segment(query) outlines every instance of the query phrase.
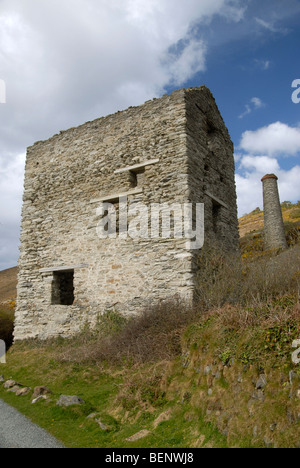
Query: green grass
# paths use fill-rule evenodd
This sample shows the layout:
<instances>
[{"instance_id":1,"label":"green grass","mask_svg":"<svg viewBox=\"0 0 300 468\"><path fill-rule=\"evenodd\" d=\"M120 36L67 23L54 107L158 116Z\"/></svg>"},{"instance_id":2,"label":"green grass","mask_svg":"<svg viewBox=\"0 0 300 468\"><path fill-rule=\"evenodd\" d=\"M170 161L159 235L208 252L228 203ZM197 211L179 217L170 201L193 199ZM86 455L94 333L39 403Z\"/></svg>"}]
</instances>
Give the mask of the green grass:
<instances>
[{"instance_id":1,"label":"green grass","mask_svg":"<svg viewBox=\"0 0 300 468\"><path fill-rule=\"evenodd\" d=\"M19 397L0 386L0 398L18 409L33 421L51 433L68 448L189 448L264 447L264 437L273 440L277 447L296 447L298 439L299 422L290 422L286 414L297 416L298 401L294 394L300 381L300 370L291 363L291 344L300 334L300 321L292 312L297 298L291 295L257 307L243 309L239 306L227 306L214 312L210 311L181 330L181 353L171 359L125 365L108 363L104 361L85 362L72 361L72 346L78 350L78 341L58 340L43 343L27 342L13 345L7 354L7 365L0 365L0 373L7 379L11 378L32 389L36 386L47 386L53 393L48 400L31 405L31 395ZM253 411L249 413L249 406L258 377L261 372L267 375L268 385L265 391L265 403L251 402ZM84 401L84 405L62 408L57 406L56 402L61 394L80 396ZM134 442L125 440L142 430L150 431L147 436ZM108 430L102 430L96 420L87 417L94 412ZM292 387L288 381L291 369L298 378ZM270 433L270 427L275 421L278 430ZM253 437L254 427L258 427L259 436ZM243 321L246 312L249 323Z\"/></svg>"},{"instance_id":2,"label":"green grass","mask_svg":"<svg viewBox=\"0 0 300 468\"><path fill-rule=\"evenodd\" d=\"M158 400L150 381L147 383L142 375L151 371L148 365L133 369L109 368L58 362L51 346L33 348L31 344L13 345L7 356L7 365L0 365L0 371L6 379L12 378L25 386L33 387L42 385L47 386L53 393L48 401L40 401L35 404L31 404L32 395L19 397L0 386L0 398L16 408L36 423L48 431L69 448L90 448L103 447L107 448L190 447L196 444L218 447L226 447L226 437L222 436L212 425L204 421L200 411L196 411L187 403L182 404L176 401L169 401L161 394ZM55 402L61 394L77 395L85 401L84 405L65 408L58 407ZM141 387L132 406L130 403L130 391L127 395L128 381ZM169 421L162 422L154 428L153 423L158 416L170 408L172 409L172 416ZM150 435L135 442L127 442L127 438L144 429L150 430ZM107 431L102 430L94 420L86 418L92 413L97 413L101 422L107 426ZM187 417L191 412L192 416Z\"/></svg>"},{"instance_id":3,"label":"green grass","mask_svg":"<svg viewBox=\"0 0 300 468\"><path fill-rule=\"evenodd\" d=\"M265 440L271 440L274 447L291 448L299 445L299 408L300 368L291 362L292 342L300 337L300 320L298 307L300 282L299 269L300 250L298 244L285 252L273 254L268 258L244 261L242 272L222 268L224 262L214 261L212 271L210 258L206 261L207 303L201 303L197 309L187 310L179 303L175 301L149 309L138 319L125 321L116 313L107 313L101 319L95 332L85 328L82 333L70 340L56 339L45 342L31 341L14 344L7 353L7 365L0 365L0 372L7 380L11 378L28 387L46 386L53 392L48 400L31 405L31 395L19 397L0 386L0 397L48 431L70 448L123 448L266 447ZM61 394L80 396L84 401L84 405L62 408L57 406L56 402ZM264 402L254 398L255 384L261 373L265 373L268 383L264 391ZM238 301L228 302L228 284L241 284ZM150 431L147 436L135 442L125 440L142 430ZM107 431L100 428L97 418L106 426ZM96 419L87 418L92 412L97 414ZM220 270L216 281L216 264ZM289 378L293 370L293 381ZM219 259L212 253L212 259Z\"/></svg>"}]
</instances>

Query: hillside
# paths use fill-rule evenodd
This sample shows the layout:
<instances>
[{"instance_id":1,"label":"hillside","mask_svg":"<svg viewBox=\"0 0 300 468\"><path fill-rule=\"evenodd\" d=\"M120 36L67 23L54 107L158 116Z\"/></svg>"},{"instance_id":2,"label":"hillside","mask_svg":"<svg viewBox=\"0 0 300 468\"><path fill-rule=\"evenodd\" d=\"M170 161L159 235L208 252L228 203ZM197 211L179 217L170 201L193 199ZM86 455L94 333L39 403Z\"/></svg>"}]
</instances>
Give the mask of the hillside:
<instances>
[{"instance_id":1,"label":"hillside","mask_svg":"<svg viewBox=\"0 0 300 468\"><path fill-rule=\"evenodd\" d=\"M0 304L6 304L11 301L15 300L16 296L17 276L18 267L14 267L6 270L0 271Z\"/></svg>"},{"instance_id":2,"label":"hillside","mask_svg":"<svg viewBox=\"0 0 300 468\"><path fill-rule=\"evenodd\" d=\"M260 232L264 229L264 213L258 207L250 213L243 216L239 219L239 225L240 237L242 238L249 233ZM288 201L281 204L284 223L295 223L300 222L300 200L297 204L293 204Z\"/></svg>"},{"instance_id":3,"label":"hillside","mask_svg":"<svg viewBox=\"0 0 300 468\"><path fill-rule=\"evenodd\" d=\"M84 329L80 335L68 340L59 339L42 342L33 340L14 344L7 353L5 366L0 366L0 380L13 387L7 389L0 383L0 397L51 433L69 448L259 448L300 448L300 349L293 345L300 337L300 254L298 206L284 202L283 211L290 249L283 252L264 252L262 246L261 213L256 210L239 221L245 235L241 238L242 254L242 273L240 267L240 258L223 254L217 246L204 251L199 272L202 299L197 308L189 309L175 300L146 309L141 317L129 321L112 310L100 317L96 330ZM56 404L61 395L75 395L81 399L79 406L61 407ZM35 387L47 387L50 392L33 405ZM3 273L2 278L14 290L11 280L16 273L14 269Z\"/></svg>"}]
</instances>

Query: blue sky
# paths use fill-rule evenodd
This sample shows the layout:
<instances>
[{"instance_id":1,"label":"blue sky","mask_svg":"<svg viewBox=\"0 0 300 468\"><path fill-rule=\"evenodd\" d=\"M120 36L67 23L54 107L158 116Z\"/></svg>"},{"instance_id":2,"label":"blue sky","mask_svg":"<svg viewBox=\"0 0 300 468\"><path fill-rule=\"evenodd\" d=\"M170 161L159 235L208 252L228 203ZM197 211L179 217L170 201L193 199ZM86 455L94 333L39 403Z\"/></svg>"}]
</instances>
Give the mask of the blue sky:
<instances>
[{"instance_id":1,"label":"blue sky","mask_svg":"<svg viewBox=\"0 0 300 468\"><path fill-rule=\"evenodd\" d=\"M281 199L295 202L300 199L300 104L292 102L292 81L300 79L299 56L300 34L300 0L71 0L0 0L0 269L16 265L18 256L21 204L26 147L41 139L46 139L59 131L151 99L178 88L205 85L209 87L214 95L235 146L236 176L239 216L262 205L261 177L270 171L278 174Z\"/></svg>"}]
</instances>

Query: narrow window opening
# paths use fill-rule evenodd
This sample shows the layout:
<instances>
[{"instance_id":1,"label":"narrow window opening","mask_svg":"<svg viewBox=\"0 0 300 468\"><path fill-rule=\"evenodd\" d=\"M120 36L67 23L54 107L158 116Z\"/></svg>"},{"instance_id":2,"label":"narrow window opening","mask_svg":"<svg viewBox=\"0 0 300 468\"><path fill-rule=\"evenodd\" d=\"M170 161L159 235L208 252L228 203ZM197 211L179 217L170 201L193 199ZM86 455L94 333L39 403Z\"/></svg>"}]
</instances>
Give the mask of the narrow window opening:
<instances>
[{"instance_id":1,"label":"narrow window opening","mask_svg":"<svg viewBox=\"0 0 300 468\"><path fill-rule=\"evenodd\" d=\"M142 186L143 184L145 172L145 167L140 167L142 168L139 168L132 170L129 171L129 180L131 188L136 188Z\"/></svg>"},{"instance_id":2,"label":"narrow window opening","mask_svg":"<svg viewBox=\"0 0 300 468\"><path fill-rule=\"evenodd\" d=\"M137 173L133 172L134 171L129 171L129 176L130 184L131 188L136 188L138 186L138 182Z\"/></svg>"},{"instance_id":3,"label":"narrow window opening","mask_svg":"<svg viewBox=\"0 0 300 468\"><path fill-rule=\"evenodd\" d=\"M213 229L214 233L216 233L217 234L219 230L219 224L221 212L221 205L214 201L212 205L212 213Z\"/></svg>"},{"instance_id":4,"label":"narrow window opening","mask_svg":"<svg viewBox=\"0 0 300 468\"><path fill-rule=\"evenodd\" d=\"M69 271L62 271L53 273L52 293L52 305L62 305L69 306L73 304L75 298L74 295L74 270Z\"/></svg>"}]
</instances>

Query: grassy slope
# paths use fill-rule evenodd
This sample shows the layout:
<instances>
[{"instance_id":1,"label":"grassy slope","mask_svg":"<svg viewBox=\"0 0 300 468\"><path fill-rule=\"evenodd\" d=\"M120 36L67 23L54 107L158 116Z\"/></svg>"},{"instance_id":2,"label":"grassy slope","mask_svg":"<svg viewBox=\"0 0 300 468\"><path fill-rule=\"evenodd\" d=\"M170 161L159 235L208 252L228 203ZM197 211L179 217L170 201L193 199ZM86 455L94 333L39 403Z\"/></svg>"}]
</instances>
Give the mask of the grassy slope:
<instances>
[{"instance_id":1,"label":"grassy slope","mask_svg":"<svg viewBox=\"0 0 300 468\"><path fill-rule=\"evenodd\" d=\"M153 382L157 385L165 369L165 363L160 363L154 366L148 365L132 369L102 369L92 365L62 364L52 357L50 348L42 348L29 353L28 349L16 349L9 357L9 373L26 385L46 385L53 391L52 402L39 402L35 405L30 405L30 397L17 397L13 394L0 390L0 397L19 409L30 418L48 430L69 447L82 447L86 448L99 447L162 447L186 447L201 444L220 447L226 445L226 439L204 421L199 411L193 412L192 417L186 417L190 405L168 400L163 395L158 401L153 394ZM61 393L81 396L87 402L82 407L58 408L54 403ZM150 430L150 436L135 442L127 442L127 438L144 429ZM102 430L94 420L87 419L88 415L97 411L100 421L108 427L107 431ZM144 387L144 394L134 397L133 384L136 389L141 386L141 378L148 383ZM162 413L169 414L170 420L161 423L155 428L155 421ZM21 358L26 358L26 366L19 367ZM38 358L39 366L35 367Z\"/></svg>"},{"instance_id":2,"label":"grassy slope","mask_svg":"<svg viewBox=\"0 0 300 468\"><path fill-rule=\"evenodd\" d=\"M16 296L17 276L17 267L15 267L2 271L0 271L0 304L6 303L8 301L14 300Z\"/></svg>"},{"instance_id":3,"label":"grassy slope","mask_svg":"<svg viewBox=\"0 0 300 468\"><path fill-rule=\"evenodd\" d=\"M270 303L253 309L228 306L201 315L181 332L181 354L167 360L141 363L128 361L125 365L85 360L81 362L75 352L78 348L76 341L70 344L60 340L49 343L24 343L14 345L8 353L6 366L0 366L6 380L11 377L22 384L31 387L46 385L53 393L49 400L31 404L32 394L20 398L0 387L0 397L20 410L34 421L48 430L69 447L108 447L112 448L149 447L153 448L182 447L264 447L268 445L279 447L296 447L299 443L299 400L297 396L300 380L299 366L295 366L291 360L291 342L300 336L300 320L293 312L297 299L292 295ZM83 406L64 409L55 406L60 394L78 395L86 402ZM256 386L260 374L265 374L268 384L261 392L264 401L259 401ZM149 436L131 443L125 439L142 430L149 430ZM103 431L95 421L86 417L94 412L108 430Z\"/></svg>"},{"instance_id":4,"label":"grassy slope","mask_svg":"<svg viewBox=\"0 0 300 468\"><path fill-rule=\"evenodd\" d=\"M262 210L256 209L250 213L243 216L239 219L239 229L241 238L250 233L258 233L263 231L264 223L264 214ZM283 219L284 223L296 223L300 222L300 202L297 204L290 204L290 202L284 202L281 204Z\"/></svg>"},{"instance_id":5,"label":"grassy slope","mask_svg":"<svg viewBox=\"0 0 300 468\"><path fill-rule=\"evenodd\" d=\"M31 388L42 385L49 387L53 393L49 400L31 404L32 394L22 397L6 391L0 385L0 397L20 410L34 421L48 430L69 447L177 447L299 447L300 402L298 394L300 379L300 368L291 362L291 342L300 337L300 313L297 307L297 293L295 288L284 295L268 300L254 302L245 306L223 306L202 314L189 325L180 330L181 352L176 356L154 362L135 363L134 359L122 364L108 364L102 361L85 360L78 357L79 344L56 340L51 343L24 343L14 345L8 352L6 365L0 365L0 374L4 374L5 379L12 378ZM79 395L85 402L84 406L64 409L55 406L60 394ZM255 258L253 240L259 233L245 237L245 259ZM148 436L135 442L125 441L129 437L144 429L150 431ZM258 226L255 213L248 215L247 224L248 233ZM265 374L268 384L259 394L256 385L260 374ZM86 418L90 413L96 413L108 430L102 430L96 420ZM297 272L292 278L293 284L300 280ZM298 218L288 216L290 221L297 222ZM84 345L89 346L83 336Z\"/></svg>"}]
</instances>

